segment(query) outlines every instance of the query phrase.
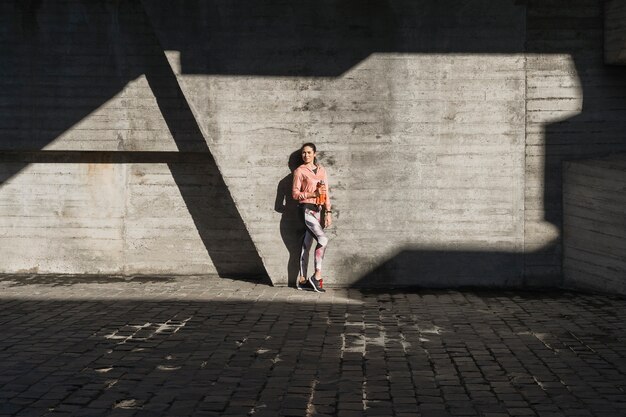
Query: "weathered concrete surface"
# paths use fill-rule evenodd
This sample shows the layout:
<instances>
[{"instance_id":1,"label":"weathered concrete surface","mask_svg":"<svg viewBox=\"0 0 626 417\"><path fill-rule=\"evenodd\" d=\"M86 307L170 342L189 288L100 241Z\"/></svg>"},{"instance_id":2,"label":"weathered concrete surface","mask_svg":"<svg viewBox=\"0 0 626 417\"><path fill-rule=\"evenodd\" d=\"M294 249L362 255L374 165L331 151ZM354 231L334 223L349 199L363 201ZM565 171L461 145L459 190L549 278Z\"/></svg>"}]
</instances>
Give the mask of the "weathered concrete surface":
<instances>
[{"instance_id":1,"label":"weathered concrete surface","mask_svg":"<svg viewBox=\"0 0 626 417\"><path fill-rule=\"evenodd\" d=\"M181 12L147 0L147 10L163 48L169 51L168 59L201 126L273 282L280 285L295 277L302 233L290 195L289 157L306 141L316 142L322 152L321 162L328 167L337 221L329 232L331 241L325 262L328 280L337 284L378 286L399 285L447 286L466 285L522 285L523 270L523 236L525 61L523 54L488 55L463 53L458 51L484 48L483 39L499 39L501 51L522 49L524 8L507 3L472 11L477 18L460 22L440 9L441 5L419 6L423 14L397 9L382 29L372 23L373 10L359 17L372 38L386 30L394 41L392 46L366 43L357 32L348 32L349 41L339 38L331 18L324 18L313 29L292 27L303 39L301 48L269 37L268 41L287 48L290 63L302 64L305 77L285 77L279 64L262 60L259 65L271 76L239 74L258 71L253 64L247 69L234 52L215 47L215 37L250 53L264 45L276 10L265 5L245 12L227 4L218 6L220 16L236 16L238 24L224 27L208 23L217 10L201 6ZM421 32L420 25L434 15L455 28L425 35L418 43L407 32ZM345 69L332 58L348 52L346 45L351 42L366 48L351 67ZM311 55L322 61L310 68L309 41L328 52L328 57ZM183 31L191 20L204 28L197 38L187 39ZM259 15L264 17L258 38L249 39L245 28L256 23ZM381 52L377 47L418 52L431 49L433 54ZM455 43L457 29L468 33L463 44ZM450 262L461 252L473 254L461 262ZM437 262L426 261L434 250L441 256ZM339 13L325 4L320 13ZM201 51L212 50L212 59L203 59ZM399 253L413 252L411 263ZM499 25L487 26L488 19L498 19ZM414 276L414 263L425 265ZM467 262L474 262L483 268L467 268ZM439 268L437 264L453 264L455 268Z\"/></svg>"},{"instance_id":2,"label":"weathered concrete surface","mask_svg":"<svg viewBox=\"0 0 626 417\"><path fill-rule=\"evenodd\" d=\"M564 212L563 216L564 238L564 253L563 264L564 284L571 287L597 290L626 295L626 153L609 157L596 159L573 161L564 164L563 184Z\"/></svg>"},{"instance_id":3,"label":"weathered concrete surface","mask_svg":"<svg viewBox=\"0 0 626 417\"><path fill-rule=\"evenodd\" d=\"M400 417L468 416L613 417L626 415L626 300L614 297L563 292L485 292L433 291L407 292L332 290L323 295L208 277L158 278L4 276L0 278L2 337L0 341L0 413L4 416L247 416L377 416Z\"/></svg>"},{"instance_id":4,"label":"weathered concrete surface","mask_svg":"<svg viewBox=\"0 0 626 417\"><path fill-rule=\"evenodd\" d=\"M354 70L336 79L303 81L298 80L191 76L181 82L184 91L191 91L189 101L209 103L221 110L198 115L200 120L211 118L212 148L240 211L274 282L281 285L287 282L289 259L298 253L302 227L283 220L294 207L290 203L288 157L305 141L314 140L325 154L319 160L329 168L337 226L329 230L331 242L325 262L329 277L337 283L352 284L367 275L382 262L403 249L501 251L521 253L523 249L523 160L524 60L520 57L477 58L464 56L450 58L385 56L369 59ZM472 283L478 276L442 276L434 269L412 284L423 285ZM370 277L389 284L400 283L405 273ZM507 279L522 279L522 265L514 263L507 273ZM285 209L275 211L276 201Z\"/></svg>"},{"instance_id":5,"label":"weathered concrete surface","mask_svg":"<svg viewBox=\"0 0 626 417\"><path fill-rule=\"evenodd\" d=\"M604 4L604 59L606 64L617 65L626 65L626 3L622 0L607 0Z\"/></svg>"},{"instance_id":6,"label":"weathered concrete surface","mask_svg":"<svg viewBox=\"0 0 626 417\"><path fill-rule=\"evenodd\" d=\"M136 2L43 2L39 4L3 2L1 6L3 58L0 62L2 90L0 121L0 183L0 247L3 253L0 271L23 271L79 273L172 273L176 274L217 273L226 276L263 276L264 268L206 143L143 13Z\"/></svg>"},{"instance_id":7,"label":"weathered concrete surface","mask_svg":"<svg viewBox=\"0 0 626 417\"><path fill-rule=\"evenodd\" d=\"M263 275L266 270L277 285L294 278L302 229L289 196L291 154L306 140L318 143L329 172L337 217L326 261L327 281L345 285L455 286L459 285L540 286L559 285L561 269L561 160L625 150L626 79L623 69L602 66L602 4L596 0L505 2L447 0L434 2L355 3L307 2L297 9L277 1L252 6L229 2L187 2L185 6L160 2L74 2L2 3L2 59L0 131L2 169L0 246L7 249L0 271L152 273L219 273L223 275ZM53 207L83 205L86 211L66 218L47 208L47 201L32 192L51 197ZM66 173L81 182L74 188L53 182L59 161L68 164ZM106 193L95 195L88 184L107 180ZM102 251L93 237L107 236ZM52 150L61 152L54 162L46 159Z\"/></svg>"},{"instance_id":8,"label":"weathered concrete surface","mask_svg":"<svg viewBox=\"0 0 626 417\"><path fill-rule=\"evenodd\" d=\"M203 243L201 234L208 234L220 245L227 248L228 244L218 239L236 239L235 230L230 234L217 232L212 224L203 226L195 224L167 163L129 163L129 161L118 163L34 163L23 168L20 173L4 183L1 191L2 201L0 205L2 269L20 272L45 273L81 273L126 274L170 272L180 274L217 273L216 268ZM205 168L206 159L188 157L171 164L184 172L193 189L193 201L202 207L202 214L207 216L223 212L216 201L210 171ZM229 254L212 253L213 257L220 256L223 264L226 258L239 255L236 251ZM235 259L239 270L245 269L246 259ZM3 165L10 172L17 163ZM247 266L250 273L260 273ZM219 222L221 217L213 217L212 221Z\"/></svg>"}]
</instances>

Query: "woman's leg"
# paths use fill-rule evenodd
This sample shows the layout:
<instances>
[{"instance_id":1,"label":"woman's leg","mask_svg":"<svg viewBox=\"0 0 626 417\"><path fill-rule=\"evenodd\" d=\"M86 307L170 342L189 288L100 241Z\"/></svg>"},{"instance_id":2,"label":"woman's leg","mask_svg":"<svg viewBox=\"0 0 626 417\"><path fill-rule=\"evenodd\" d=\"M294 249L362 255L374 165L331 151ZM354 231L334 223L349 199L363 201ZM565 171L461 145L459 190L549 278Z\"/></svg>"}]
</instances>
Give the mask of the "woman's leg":
<instances>
[{"instance_id":1,"label":"woman's leg","mask_svg":"<svg viewBox=\"0 0 626 417\"><path fill-rule=\"evenodd\" d=\"M300 258L300 269L299 274L301 275L297 278L300 280L302 278L306 279L309 259L309 254L312 244L314 237L307 227L303 240Z\"/></svg>"},{"instance_id":2,"label":"woman's leg","mask_svg":"<svg viewBox=\"0 0 626 417\"><path fill-rule=\"evenodd\" d=\"M320 222L321 212L305 209L304 216L306 226L308 231L314 236L317 241L317 245L314 254L314 260L315 274L318 280L321 276L322 263L328 242L328 238L325 234Z\"/></svg>"}]
</instances>

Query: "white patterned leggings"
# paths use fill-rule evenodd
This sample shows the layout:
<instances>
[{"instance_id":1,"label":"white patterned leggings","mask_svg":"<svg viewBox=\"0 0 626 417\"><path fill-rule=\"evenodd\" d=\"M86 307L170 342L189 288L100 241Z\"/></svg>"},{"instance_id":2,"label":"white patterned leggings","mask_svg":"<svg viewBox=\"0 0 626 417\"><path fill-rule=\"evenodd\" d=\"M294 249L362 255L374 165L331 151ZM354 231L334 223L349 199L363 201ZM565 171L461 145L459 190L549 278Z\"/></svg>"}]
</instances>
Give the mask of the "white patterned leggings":
<instances>
[{"instance_id":1,"label":"white patterned leggings","mask_svg":"<svg viewBox=\"0 0 626 417\"><path fill-rule=\"evenodd\" d=\"M309 259L309 252L314 240L318 241L314 254L314 266L316 271L321 271L323 259L328 242L328 238L325 234L320 222L321 211L316 211L305 207L303 209L306 228L300 258L300 276L306 277Z\"/></svg>"}]
</instances>

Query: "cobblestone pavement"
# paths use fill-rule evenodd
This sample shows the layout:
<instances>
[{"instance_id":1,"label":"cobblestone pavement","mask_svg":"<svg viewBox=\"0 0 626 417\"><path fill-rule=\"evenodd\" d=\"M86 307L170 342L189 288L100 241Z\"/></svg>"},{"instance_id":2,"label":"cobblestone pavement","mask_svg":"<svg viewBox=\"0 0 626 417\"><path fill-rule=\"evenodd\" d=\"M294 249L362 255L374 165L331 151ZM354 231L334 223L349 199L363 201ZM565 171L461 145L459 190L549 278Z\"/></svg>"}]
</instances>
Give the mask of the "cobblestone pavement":
<instances>
[{"instance_id":1,"label":"cobblestone pavement","mask_svg":"<svg viewBox=\"0 0 626 417\"><path fill-rule=\"evenodd\" d=\"M223 279L202 277L170 278L23 277L4 276L0 278L2 335L0 342L0 416L405 416L626 416L626 299L616 297L565 292L459 291L365 291L338 289L322 294Z\"/></svg>"}]
</instances>

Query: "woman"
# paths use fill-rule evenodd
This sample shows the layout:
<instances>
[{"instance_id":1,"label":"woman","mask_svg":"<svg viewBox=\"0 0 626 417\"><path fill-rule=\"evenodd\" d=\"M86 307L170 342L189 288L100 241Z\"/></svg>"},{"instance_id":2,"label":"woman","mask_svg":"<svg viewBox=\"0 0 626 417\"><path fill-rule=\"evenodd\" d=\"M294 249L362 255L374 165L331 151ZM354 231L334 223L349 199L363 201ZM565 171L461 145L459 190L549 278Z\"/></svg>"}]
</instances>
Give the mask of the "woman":
<instances>
[{"instance_id":1,"label":"woman","mask_svg":"<svg viewBox=\"0 0 626 417\"><path fill-rule=\"evenodd\" d=\"M308 282L315 292L325 292L320 283L322 279L321 272L322 264L328 240L321 223L322 209L325 209L324 227L330 227L332 223L332 213L330 200L328 196L328 181L326 170L316 162L316 146L312 143L304 143L301 148L301 154L303 162L293 173L292 198L298 201L303 214L306 230L301 251L299 276L296 282L296 288L301 290L306 281L309 253L313 240L317 241L314 260L315 274L308 278ZM318 197L322 194L326 194L326 200L323 204L318 204Z\"/></svg>"}]
</instances>

